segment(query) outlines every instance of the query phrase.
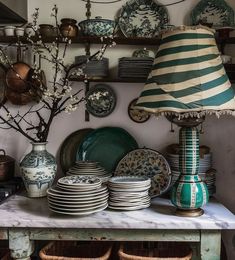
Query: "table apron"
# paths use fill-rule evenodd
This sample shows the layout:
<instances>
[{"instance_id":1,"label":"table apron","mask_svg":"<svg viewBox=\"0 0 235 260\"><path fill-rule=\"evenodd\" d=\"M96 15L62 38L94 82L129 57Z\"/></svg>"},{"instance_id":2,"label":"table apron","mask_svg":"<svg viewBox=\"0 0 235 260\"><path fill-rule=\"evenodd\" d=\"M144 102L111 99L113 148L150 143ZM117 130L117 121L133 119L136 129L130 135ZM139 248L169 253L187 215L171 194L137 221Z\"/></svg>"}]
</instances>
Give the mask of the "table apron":
<instances>
[{"instance_id":1,"label":"table apron","mask_svg":"<svg viewBox=\"0 0 235 260\"><path fill-rule=\"evenodd\" d=\"M85 241L83 240L96 241L151 241L169 241L200 242L200 230L162 230L140 229L131 229L127 230L119 229L29 229L29 234L30 240L78 240Z\"/></svg>"}]
</instances>

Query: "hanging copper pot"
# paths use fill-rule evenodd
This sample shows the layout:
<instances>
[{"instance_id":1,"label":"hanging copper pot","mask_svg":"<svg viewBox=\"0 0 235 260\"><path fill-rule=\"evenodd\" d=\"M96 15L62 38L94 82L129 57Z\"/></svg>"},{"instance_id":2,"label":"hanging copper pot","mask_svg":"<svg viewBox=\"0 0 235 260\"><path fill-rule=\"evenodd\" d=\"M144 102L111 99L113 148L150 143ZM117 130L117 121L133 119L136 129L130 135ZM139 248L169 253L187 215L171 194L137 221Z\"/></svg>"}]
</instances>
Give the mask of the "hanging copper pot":
<instances>
[{"instance_id":1,"label":"hanging copper pot","mask_svg":"<svg viewBox=\"0 0 235 260\"><path fill-rule=\"evenodd\" d=\"M7 87L14 91L18 93L22 93L27 91L29 89L29 85L27 81L29 70L30 72L30 66L21 60L21 49L20 45L17 49L17 62L12 65L8 70L6 74L6 81Z\"/></svg>"},{"instance_id":2,"label":"hanging copper pot","mask_svg":"<svg viewBox=\"0 0 235 260\"><path fill-rule=\"evenodd\" d=\"M7 155L6 156L5 150L1 149L0 148L0 152L4 154L2 155L0 155L0 181L5 181L10 180L14 175L15 161L16 160L11 157Z\"/></svg>"}]
</instances>

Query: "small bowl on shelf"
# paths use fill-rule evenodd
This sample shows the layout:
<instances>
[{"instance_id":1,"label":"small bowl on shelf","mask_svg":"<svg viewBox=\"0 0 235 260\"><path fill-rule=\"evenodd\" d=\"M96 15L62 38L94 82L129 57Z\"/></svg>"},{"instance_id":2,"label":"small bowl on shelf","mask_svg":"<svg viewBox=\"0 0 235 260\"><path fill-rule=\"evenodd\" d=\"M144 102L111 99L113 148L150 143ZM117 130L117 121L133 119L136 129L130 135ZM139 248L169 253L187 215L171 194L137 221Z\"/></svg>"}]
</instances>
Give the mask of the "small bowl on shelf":
<instances>
[{"instance_id":1,"label":"small bowl on shelf","mask_svg":"<svg viewBox=\"0 0 235 260\"><path fill-rule=\"evenodd\" d=\"M17 27L15 30L15 35L18 36L24 36L25 29L22 27Z\"/></svg>"},{"instance_id":2,"label":"small bowl on shelf","mask_svg":"<svg viewBox=\"0 0 235 260\"><path fill-rule=\"evenodd\" d=\"M15 31L16 27L14 26L5 26L4 28L5 36L14 36L15 35Z\"/></svg>"},{"instance_id":3,"label":"small bowl on shelf","mask_svg":"<svg viewBox=\"0 0 235 260\"><path fill-rule=\"evenodd\" d=\"M39 26L39 30L40 34L44 37L50 37L55 36L55 33L54 26L50 24L40 24Z\"/></svg>"},{"instance_id":4,"label":"small bowl on shelf","mask_svg":"<svg viewBox=\"0 0 235 260\"><path fill-rule=\"evenodd\" d=\"M104 19L98 16L99 17L95 17L95 19L89 19L81 21L78 25L79 26L81 30L83 35L88 36L100 36L98 37L106 36L110 36L112 35L114 31L115 25L116 24L114 20Z\"/></svg>"}]
</instances>

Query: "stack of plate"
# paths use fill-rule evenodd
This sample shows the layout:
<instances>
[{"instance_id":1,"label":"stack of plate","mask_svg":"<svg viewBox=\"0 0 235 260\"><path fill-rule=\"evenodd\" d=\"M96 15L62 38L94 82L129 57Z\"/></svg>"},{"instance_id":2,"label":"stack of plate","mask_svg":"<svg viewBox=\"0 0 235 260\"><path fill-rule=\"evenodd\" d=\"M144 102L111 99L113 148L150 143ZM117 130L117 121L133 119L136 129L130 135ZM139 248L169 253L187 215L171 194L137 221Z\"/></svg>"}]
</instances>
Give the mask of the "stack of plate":
<instances>
[{"instance_id":1,"label":"stack of plate","mask_svg":"<svg viewBox=\"0 0 235 260\"><path fill-rule=\"evenodd\" d=\"M105 209L108 205L108 198L109 194L106 186L102 186L99 178L88 176L68 176L59 179L56 186L49 188L47 192L49 209L54 212L63 214L72 215L86 215L101 211Z\"/></svg>"},{"instance_id":2,"label":"stack of plate","mask_svg":"<svg viewBox=\"0 0 235 260\"><path fill-rule=\"evenodd\" d=\"M73 175L78 176L82 175L87 176L91 176L98 177L101 181L102 183L106 183L112 176L112 174L107 172L100 164L99 162L83 161L78 161L67 171L66 175L70 176Z\"/></svg>"},{"instance_id":3,"label":"stack of plate","mask_svg":"<svg viewBox=\"0 0 235 260\"><path fill-rule=\"evenodd\" d=\"M118 74L119 78L142 78L146 79L152 67L153 61L154 59L150 57L124 57L119 59Z\"/></svg>"},{"instance_id":4,"label":"stack of plate","mask_svg":"<svg viewBox=\"0 0 235 260\"><path fill-rule=\"evenodd\" d=\"M136 210L146 208L150 206L150 202L149 189L151 185L151 181L148 177L128 176L121 176L117 177L114 177L109 180L108 185L110 193L109 202L109 208L113 209L122 210Z\"/></svg>"},{"instance_id":5,"label":"stack of plate","mask_svg":"<svg viewBox=\"0 0 235 260\"><path fill-rule=\"evenodd\" d=\"M214 169L210 169L205 173L199 174L200 178L205 182L208 189L209 196L211 196L216 192L216 188L215 184L216 180L216 175L217 171Z\"/></svg>"},{"instance_id":6,"label":"stack of plate","mask_svg":"<svg viewBox=\"0 0 235 260\"><path fill-rule=\"evenodd\" d=\"M101 78L108 77L109 73L109 59L107 58L102 58L101 60L93 59L91 60L86 64L87 59L88 61L89 56L83 55L79 56L76 56L75 59L75 63L79 64L84 63L85 63L84 73L90 78Z\"/></svg>"}]
</instances>

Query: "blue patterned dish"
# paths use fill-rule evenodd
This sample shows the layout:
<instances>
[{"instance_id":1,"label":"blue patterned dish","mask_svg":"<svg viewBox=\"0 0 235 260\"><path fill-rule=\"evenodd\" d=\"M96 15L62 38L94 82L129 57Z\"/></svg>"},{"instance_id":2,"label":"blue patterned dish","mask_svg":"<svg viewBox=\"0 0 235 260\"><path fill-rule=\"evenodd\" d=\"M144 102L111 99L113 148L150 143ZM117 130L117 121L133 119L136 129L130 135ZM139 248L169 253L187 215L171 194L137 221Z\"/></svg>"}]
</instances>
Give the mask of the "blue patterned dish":
<instances>
[{"instance_id":1,"label":"blue patterned dish","mask_svg":"<svg viewBox=\"0 0 235 260\"><path fill-rule=\"evenodd\" d=\"M129 0L121 9L119 21L118 20L119 27L123 34L127 37L141 37L150 38L158 36L161 29L165 25L169 23L169 16L166 8L163 6L151 0Z\"/></svg>"},{"instance_id":2,"label":"blue patterned dish","mask_svg":"<svg viewBox=\"0 0 235 260\"><path fill-rule=\"evenodd\" d=\"M115 20L103 19L101 17L97 17L94 19L89 19L81 21L78 25L80 27L83 34L83 35L90 36L109 36L113 34L114 32L115 24Z\"/></svg>"},{"instance_id":3,"label":"blue patterned dish","mask_svg":"<svg viewBox=\"0 0 235 260\"><path fill-rule=\"evenodd\" d=\"M214 28L219 28L227 26L234 26L234 12L232 8L223 0L201 0L195 7L192 11L191 16L193 26L202 23L200 24L210 25Z\"/></svg>"},{"instance_id":4,"label":"blue patterned dish","mask_svg":"<svg viewBox=\"0 0 235 260\"><path fill-rule=\"evenodd\" d=\"M152 198L160 195L166 192L170 187L172 177L170 167L168 163L164 157L160 153L156 151L151 149L142 148L140 149L136 149L131 151L124 156L119 162L116 167L114 175L117 176L143 176L147 177L151 179L151 187L149 193Z\"/></svg>"}]
</instances>

